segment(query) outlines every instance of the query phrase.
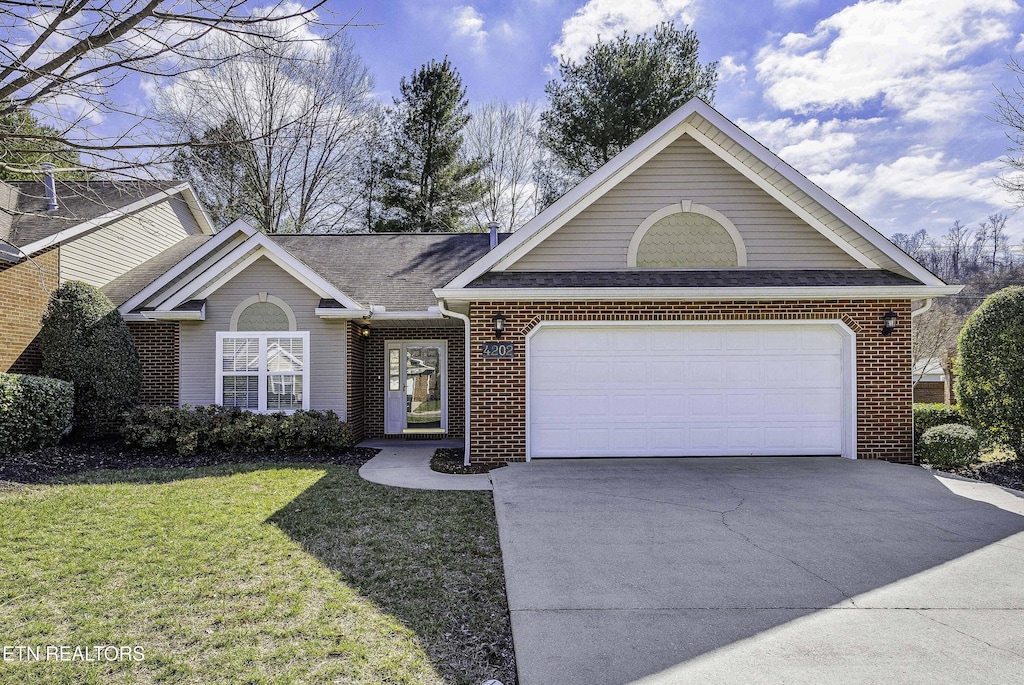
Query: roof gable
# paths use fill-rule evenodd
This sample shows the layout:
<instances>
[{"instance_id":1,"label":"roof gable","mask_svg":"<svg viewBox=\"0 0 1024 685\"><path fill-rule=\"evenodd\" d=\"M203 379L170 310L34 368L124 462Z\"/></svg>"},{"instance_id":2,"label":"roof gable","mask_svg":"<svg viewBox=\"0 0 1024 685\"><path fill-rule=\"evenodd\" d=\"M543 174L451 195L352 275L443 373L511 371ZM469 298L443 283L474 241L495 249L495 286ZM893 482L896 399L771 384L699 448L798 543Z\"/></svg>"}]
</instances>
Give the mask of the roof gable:
<instances>
[{"instance_id":1,"label":"roof gable","mask_svg":"<svg viewBox=\"0 0 1024 685\"><path fill-rule=\"evenodd\" d=\"M909 276L926 285L943 286L943 282L899 249L883 236L704 102L694 98L541 213L485 257L450 282L445 290L463 288L485 273L510 269L544 241L633 174L650 160L685 135L691 137L772 197L864 268L889 270Z\"/></svg>"}]
</instances>

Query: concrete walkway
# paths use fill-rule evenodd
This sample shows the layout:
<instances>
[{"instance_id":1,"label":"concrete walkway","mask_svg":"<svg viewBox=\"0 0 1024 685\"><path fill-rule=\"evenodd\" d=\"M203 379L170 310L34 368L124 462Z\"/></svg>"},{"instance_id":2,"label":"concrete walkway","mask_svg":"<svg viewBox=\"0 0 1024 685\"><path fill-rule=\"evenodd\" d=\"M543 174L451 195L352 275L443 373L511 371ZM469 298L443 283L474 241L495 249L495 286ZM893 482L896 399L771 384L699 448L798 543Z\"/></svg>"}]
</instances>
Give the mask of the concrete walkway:
<instances>
[{"instance_id":1,"label":"concrete walkway","mask_svg":"<svg viewBox=\"0 0 1024 685\"><path fill-rule=\"evenodd\" d=\"M750 458L742 459L652 459L544 460L512 465L492 473L520 685L728 683L1010 683L1024 680L1024 498L999 487L940 477L923 469L880 462L822 458Z\"/></svg>"},{"instance_id":2,"label":"concrete walkway","mask_svg":"<svg viewBox=\"0 0 1024 685\"><path fill-rule=\"evenodd\" d=\"M367 481L384 485L416 489L445 490L492 490L489 474L454 475L435 472L430 467L430 459L438 448L463 448L464 442L460 440L366 440L358 446L380 449L379 453L359 469L360 476Z\"/></svg>"}]
</instances>

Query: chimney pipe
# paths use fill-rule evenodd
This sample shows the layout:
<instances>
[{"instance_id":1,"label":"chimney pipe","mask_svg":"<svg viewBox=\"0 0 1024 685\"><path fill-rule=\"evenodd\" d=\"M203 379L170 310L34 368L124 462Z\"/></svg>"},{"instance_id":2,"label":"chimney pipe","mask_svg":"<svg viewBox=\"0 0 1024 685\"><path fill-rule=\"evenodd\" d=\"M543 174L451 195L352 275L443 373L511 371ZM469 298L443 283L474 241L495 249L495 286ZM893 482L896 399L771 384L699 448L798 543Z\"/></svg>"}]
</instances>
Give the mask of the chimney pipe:
<instances>
[{"instance_id":1,"label":"chimney pipe","mask_svg":"<svg viewBox=\"0 0 1024 685\"><path fill-rule=\"evenodd\" d=\"M490 236L490 249L493 250L498 244L498 235L499 223L492 221L488 223L488 227Z\"/></svg>"},{"instance_id":2,"label":"chimney pipe","mask_svg":"<svg viewBox=\"0 0 1024 685\"><path fill-rule=\"evenodd\" d=\"M44 174L44 181L47 203L47 210L55 210L58 208L55 182L53 174L54 164L48 162L44 162L39 165Z\"/></svg>"}]
</instances>

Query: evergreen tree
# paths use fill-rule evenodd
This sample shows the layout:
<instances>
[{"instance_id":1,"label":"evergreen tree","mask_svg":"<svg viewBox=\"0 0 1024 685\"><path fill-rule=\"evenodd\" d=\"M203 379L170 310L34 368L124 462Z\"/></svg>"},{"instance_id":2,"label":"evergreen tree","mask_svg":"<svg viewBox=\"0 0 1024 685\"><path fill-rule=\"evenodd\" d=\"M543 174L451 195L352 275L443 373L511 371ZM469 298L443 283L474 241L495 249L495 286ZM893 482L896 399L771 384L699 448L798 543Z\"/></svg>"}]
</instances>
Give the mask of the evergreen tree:
<instances>
[{"instance_id":1,"label":"evergreen tree","mask_svg":"<svg viewBox=\"0 0 1024 685\"><path fill-rule=\"evenodd\" d=\"M247 163L255 153L254 144L245 140L246 136L236 119L230 117L220 125L206 129L202 137L190 139L189 146L176 152L172 165L174 177L189 180L217 227L222 227L247 214L246 199L253 196L251 192L251 180L246 170L251 165Z\"/></svg>"},{"instance_id":2,"label":"evergreen tree","mask_svg":"<svg viewBox=\"0 0 1024 685\"><path fill-rule=\"evenodd\" d=\"M383 202L391 217L378 223L374 230L392 230L416 232L458 231L465 209L480 198L483 188L478 176L484 164L478 159L466 159L462 153L463 139L462 131L468 122L466 91L460 76L446 57L442 62L431 61L400 82L401 99L395 99L397 121L392 161L382 170Z\"/></svg>"},{"instance_id":3,"label":"evergreen tree","mask_svg":"<svg viewBox=\"0 0 1024 685\"><path fill-rule=\"evenodd\" d=\"M702 65L698 62L699 41L693 30L686 27L678 29L670 21L655 29L653 36L642 34L631 40L626 32L611 42L599 41L589 48L581 63L563 59L559 66L560 80L552 80L545 87L550 107L541 116L543 137L546 145L566 168L581 177L591 174L694 96L711 103L714 95L717 78L717 63Z\"/></svg>"},{"instance_id":4,"label":"evergreen tree","mask_svg":"<svg viewBox=\"0 0 1024 685\"><path fill-rule=\"evenodd\" d=\"M40 178L39 164L45 162L53 163L59 168L78 167L80 163L78 152L70 149L60 141L60 132L52 127L44 125L29 111L19 110L0 116L0 180L9 181L36 180ZM81 171L61 171L60 176L63 180L86 179L88 175Z\"/></svg>"}]
</instances>

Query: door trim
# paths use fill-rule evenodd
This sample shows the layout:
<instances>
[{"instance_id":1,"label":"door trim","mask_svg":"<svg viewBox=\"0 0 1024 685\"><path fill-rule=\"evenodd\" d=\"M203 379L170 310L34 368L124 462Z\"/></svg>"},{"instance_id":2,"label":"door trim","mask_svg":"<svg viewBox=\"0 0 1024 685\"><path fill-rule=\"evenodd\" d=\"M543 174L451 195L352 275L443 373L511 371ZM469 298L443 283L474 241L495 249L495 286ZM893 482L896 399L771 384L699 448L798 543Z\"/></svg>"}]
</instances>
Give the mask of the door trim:
<instances>
[{"instance_id":1,"label":"door trim","mask_svg":"<svg viewBox=\"0 0 1024 685\"><path fill-rule=\"evenodd\" d=\"M395 340L385 340L383 366L384 370L383 379L383 435L440 435L447 434L449 429L448 380L448 340L435 339L423 340ZM389 359L390 349L400 349L400 373L403 380L402 387L404 393L407 381L406 370L406 362L407 356L405 351L408 346L435 346L440 348L440 366L439 375L441 387L441 429L409 429L407 422L407 416L403 412L403 423L406 427L398 433L388 431L388 417L389 371Z\"/></svg>"},{"instance_id":2,"label":"door trim","mask_svg":"<svg viewBox=\"0 0 1024 685\"><path fill-rule=\"evenodd\" d=\"M531 411L530 346L532 339L541 329L559 327L620 327L625 326L641 328L673 326L678 327L720 326L827 325L832 326L842 337L842 363L844 415L841 457L857 460L857 377L856 332L840 319L772 319L768 320L715 320L693 321L620 321L616 320L568 321L540 321L525 337L525 418L526 462L532 461Z\"/></svg>"}]
</instances>

